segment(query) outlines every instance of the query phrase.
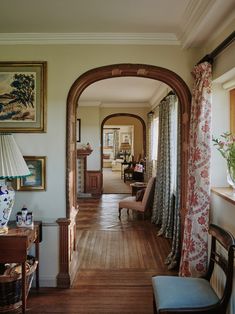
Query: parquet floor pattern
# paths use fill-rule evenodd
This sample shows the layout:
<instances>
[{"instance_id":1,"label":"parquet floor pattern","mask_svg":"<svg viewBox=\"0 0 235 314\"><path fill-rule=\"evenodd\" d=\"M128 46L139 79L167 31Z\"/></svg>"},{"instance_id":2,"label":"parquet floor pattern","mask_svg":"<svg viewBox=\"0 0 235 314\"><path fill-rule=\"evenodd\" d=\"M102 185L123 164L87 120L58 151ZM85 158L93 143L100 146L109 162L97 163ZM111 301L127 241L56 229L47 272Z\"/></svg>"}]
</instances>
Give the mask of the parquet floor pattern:
<instances>
[{"instance_id":1,"label":"parquet floor pattern","mask_svg":"<svg viewBox=\"0 0 235 314\"><path fill-rule=\"evenodd\" d=\"M106 194L100 199L79 199L79 212L77 220L77 242L79 253L79 269L73 287L67 290L41 288L39 292L32 292L28 300L28 313L56 313L107 314L111 313L118 314L124 313L135 314L152 314L152 297L151 276L158 274L176 274L168 271L164 261L170 250L169 240L156 236L157 231L155 226L148 220L142 220L142 216L132 213L128 217L124 209L122 215L122 219L118 220L118 201L127 195L115 194Z\"/></svg>"}]
</instances>

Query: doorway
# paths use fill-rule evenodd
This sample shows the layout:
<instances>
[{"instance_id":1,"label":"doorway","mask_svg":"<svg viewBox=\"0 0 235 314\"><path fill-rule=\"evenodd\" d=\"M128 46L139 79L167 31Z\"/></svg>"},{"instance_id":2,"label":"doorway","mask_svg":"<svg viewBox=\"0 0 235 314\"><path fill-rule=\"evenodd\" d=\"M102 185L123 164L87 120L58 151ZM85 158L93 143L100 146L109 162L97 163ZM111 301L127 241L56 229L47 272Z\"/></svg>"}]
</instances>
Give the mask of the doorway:
<instances>
[{"instance_id":1,"label":"doorway","mask_svg":"<svg viewBox=\"0 0 235 314\"><path fill-rule=\"evenodd\" d=\"M66 161L67 165L66 170L66 215L69 219L72 209L76 208L77 200L76 171L76 140L75 136L76 132L76 111L79 97L86 88L93 83L100 80L109 78L126 76L141 77L153 79L161 81L170 86L175 92L179 98L181 118L181 128L180 132L181 136L181 190L182 218L184 217L184 210L186 207L186 191L187 179L188 141L189 127L190 105L191 95L187 85L177 74L167 69L155 66L135 64L116 64L93 69L83 74L75 81L70 90L67 101L67 119L66 152Z\"/></svg>"},{"instance_id":2,"label":"doorway","mask_svg":"<svg viewBox=\"0 0 235 314\"><path fill-rule=\"evenodd\" d=\"M181 164L181 203L180 212L182 222L185 218L185 214L187 195L187 175L189 131L191 95L190 90L182 78L172 71L165 68L150 65L140 64L114 64L93 69L86 72L79 77L72 85L67 98L66 144L66 219L57 220L60 227L60 258L59 273L57 277L57 283L58 287L68 287L74 279L76 274L76 270L78 266L77 261L78 252L75 244L76 226L75 220L77 211L77 173L76 164L77 160L76 137L76 118L78 102L80 96L87 87L97 81L117 77L137 77L148 78L160 81L170 86L174 91L179 99L180 109L180 146L181 156L180 160Z\"/></svg>"},{"instance_id":3,"label":"doorway","mask_svg":"<svg viewBox=\"0 0 235 314\"><path fill-rule=\"evenodd\" d=\"M118 193L123 194L131 194L130 180L124 180L124 169L127 167L133 167L135 163L141 159L145 159L146 155L146 125L144 120L138 115L127 113L116 113L107 116L102 122L101 127L101 164L102 176L103 194L114 194Z\"/></svg>"}]
</instances>

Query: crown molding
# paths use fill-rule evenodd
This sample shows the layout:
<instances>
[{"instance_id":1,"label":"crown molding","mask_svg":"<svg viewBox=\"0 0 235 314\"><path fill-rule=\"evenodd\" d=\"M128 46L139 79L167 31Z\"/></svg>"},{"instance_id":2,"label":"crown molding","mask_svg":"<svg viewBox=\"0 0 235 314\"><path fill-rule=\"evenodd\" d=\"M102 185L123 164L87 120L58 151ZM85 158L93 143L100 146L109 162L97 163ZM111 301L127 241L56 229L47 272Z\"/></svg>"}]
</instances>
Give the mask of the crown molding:
<instances>
[{"instance_id":1,"label":"crown molding","mask_svg":"<svg viewBox=\"0 0 235 314\"><path fill-rule=\"evenodd\" d=\"M0 44L3 45L30 44L96 44L117 44L136 45L134 44L143 45L181 45L175 34L171 33L0 33Z\"/></svg>"},{"instance_id":2,"label":"crown molding","mask_svg":"<svg viewBox=\"0 0 235 314\"><path fill-rule=\"evenodd\" d=\"M183 48L199 47L205 43L212 42L215 37L224 29L234 17L234 12L230 10L231 14L226 14L233 5L233 0L228 0L222 3L222 0L191 0L188 5L183 16L182 21L180 28L181 31L177 33L177 37L181 42ZM218 13L221 9L226 18L218 23ZM207 35L210 34L210 36Z\"/></svg>"},{"instance_id":3,"label":"crown molding","mask_svg":"<svg viewBox=\"0 0 235 314\"><path fill-rule=\"evenodd\" d=\"M210 11L215 3L216 0L191 0L188 5L186 9L182 20L181 29L182 30L180 38L182 45L183 48L189 48L193 45L196 38L202 31L202 25L204 28L204 24L207 19L208 22L208 15Z\"/></svg>"}]
</instances>

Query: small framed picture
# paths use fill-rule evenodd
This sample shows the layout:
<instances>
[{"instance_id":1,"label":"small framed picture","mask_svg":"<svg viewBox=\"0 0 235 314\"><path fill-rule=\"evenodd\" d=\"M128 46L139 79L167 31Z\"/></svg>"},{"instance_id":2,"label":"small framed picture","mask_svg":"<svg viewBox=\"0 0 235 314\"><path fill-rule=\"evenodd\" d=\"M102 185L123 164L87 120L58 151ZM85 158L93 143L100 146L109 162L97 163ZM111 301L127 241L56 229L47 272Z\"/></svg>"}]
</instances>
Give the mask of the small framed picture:
<instances>
[{"instance_id":1,"label":"small framed picture","mask_svg":"<svg viewBox=\"0 0 235 314\"><path fill-rule=\"evenodd\" d=\"M44 156L39 157L37 156L24 156L25 161L30 171L31 175L23 178L18 178L17 181L17 191L45 191L46 189L46 157Z\"/></svg>"},{"instance_id":2,"label":"small framed picture","mask_svg":"<svg viewBox=\"0 0 235 314\"><path fill-rule=\"evenodd\" d=\"M81 142L81 119L77 119L76 132L76 140L77 142Z\"/></svg>"}]
</instances>

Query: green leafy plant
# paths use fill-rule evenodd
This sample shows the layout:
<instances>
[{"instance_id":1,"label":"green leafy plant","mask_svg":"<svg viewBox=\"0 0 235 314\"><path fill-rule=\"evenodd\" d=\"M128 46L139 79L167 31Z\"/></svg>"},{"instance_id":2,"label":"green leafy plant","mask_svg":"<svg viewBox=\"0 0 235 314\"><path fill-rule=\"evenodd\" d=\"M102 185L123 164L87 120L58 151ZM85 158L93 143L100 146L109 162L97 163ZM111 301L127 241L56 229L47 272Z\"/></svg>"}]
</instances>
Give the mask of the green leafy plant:
<instances>
[{"instance_id":1,"label":"green leafy plant","mask_svg":"<svg viewBox=\"0 0 235 314\"><path fill-rule=\"evenodd\" d=\"M224 132L220 137L221 138L213 138L212 140L214 143L214 145L225 159L226 160L228 169L231 178L235 183L235 136L228 132Z\"/></svg>"},{"instance_id":2,"label":"green leafy plant","mask_svg":"<svg viewBox=\"0 0 235 314\"><path fill-rule=\"evenodd\" d=\"M229 166L235 165L235 136L232 135L232 133L226 132L219 137L221 138L213 138L214 146L216 146L216 147L221 154L226 160Z\"/></svg>"}]
</instances>

